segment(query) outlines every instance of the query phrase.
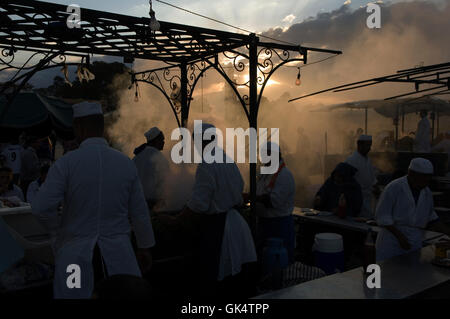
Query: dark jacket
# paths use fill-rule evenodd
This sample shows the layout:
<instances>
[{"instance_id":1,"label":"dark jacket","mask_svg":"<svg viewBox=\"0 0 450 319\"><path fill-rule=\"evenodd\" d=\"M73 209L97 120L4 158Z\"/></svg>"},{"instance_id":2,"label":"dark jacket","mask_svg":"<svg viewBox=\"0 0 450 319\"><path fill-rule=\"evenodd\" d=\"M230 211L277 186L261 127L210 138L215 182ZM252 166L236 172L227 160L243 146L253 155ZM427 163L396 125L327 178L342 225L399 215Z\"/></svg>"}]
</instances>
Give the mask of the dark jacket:
<instances>
[{"instance_id":1,"label":"dark jacket","mask_svg":"<svg viewBox=\"0 0 450 319\"><path fill-rule=\"evenodd\" d=\"M320 205L314 208L323 211L333 211L334 208L338 207L341 194L344 194L346 200L347 210L347 216L358 216L362 205L362 196L361 187L353 177L358 170L346 163L339 163L329 178L325 182L316 195L321 197ZM344 177L344 184L339 186L334 181L333 177L338 172Z\"/></svg>"},{"instance_id":2,"label":"dark jacket","mask_svg":"<svg viewBox=\"0 0 450 319\"><path fill-rule=\"evenodd\" d=\"M144 150L146 146L147 147L148 146L147 143L143 143L145 144L142 144L133 151L134 155L136 156Z\"/></svg>"}]
</instances>

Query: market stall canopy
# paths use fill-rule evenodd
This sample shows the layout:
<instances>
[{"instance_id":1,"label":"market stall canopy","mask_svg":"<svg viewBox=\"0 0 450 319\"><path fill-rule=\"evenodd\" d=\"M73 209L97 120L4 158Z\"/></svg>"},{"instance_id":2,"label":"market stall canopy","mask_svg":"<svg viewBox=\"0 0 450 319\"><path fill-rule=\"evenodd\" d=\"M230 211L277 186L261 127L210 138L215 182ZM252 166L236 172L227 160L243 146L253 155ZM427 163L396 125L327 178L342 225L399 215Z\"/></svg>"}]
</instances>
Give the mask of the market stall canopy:
<instances>
[{"instance_id":1,"label":"market stall canopy","mask_svg":"<svg viewBox=\"0 0 450 319\"><path fill-rule=\"evenodd\" d=\"M426 96L428 97L399 99L393 100L369 100L350 102L322 107L312 111L313 112L324 112L343 109L358 110L373 109L378 113L386 117L395 118L402 114L418 113L422 110L426 110L430 112L439 112L440 115L450 115L450 102L436 97Z\"/></svg>"},{"instance_id":2,"label":"market stall canopy","mask_svg":"<svg viewBox=\"0 0 450 319\"><path fill-rule=\"evenodd\" d=\"M440 115L450 115L450 101L442 99L432 96L425 96L427 97L413 98L402 99L394 100L388 100L384 102L396 102L398 103L381 105L375 108L375 111L380 114L387 117L394 118L397 116L397 105L399 114L403 114L418 113L422 110L426 110L430 112L439 112Z\"/></svg>"},{"instance_id":3,"label":"market stall canopy","mask_svg":"<svg viewBox=\"0 0 450 319\"><path fill-rule=\"evenodd\" d=\"M72 130L72 117L73 113L71 104L57 98L45 96L33 91L19 93L14 100L11 106L6 110L4 115L0 122L0 127L3 133L10 135L16 135L23 131L35 133L39 135L46 135L53 130L63 135L70 134ZM6 108L7 98L3 94L0 98L0 113Z\"/></svg>"}]
</instances>

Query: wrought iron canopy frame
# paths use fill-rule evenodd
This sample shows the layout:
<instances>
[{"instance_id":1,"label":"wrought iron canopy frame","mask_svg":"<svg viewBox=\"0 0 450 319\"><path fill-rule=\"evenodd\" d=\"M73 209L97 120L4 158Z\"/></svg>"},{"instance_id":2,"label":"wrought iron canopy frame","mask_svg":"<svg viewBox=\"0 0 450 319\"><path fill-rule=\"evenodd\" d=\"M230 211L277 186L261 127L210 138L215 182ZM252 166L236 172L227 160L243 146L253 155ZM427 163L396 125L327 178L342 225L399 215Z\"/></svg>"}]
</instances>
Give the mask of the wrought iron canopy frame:
<instances>
[{"instance_id":1,"label":"wrought iron canopy frame","mask_svg":"<svg viewBox=\"0 0 450 319\"><path fill-rule=\"evenodd\" d=\"M307 63L307 50L331 53L341 52L329 50L281 45L271 43L257 42L257 51L253 61L245 51L249 51L249 45L233 50L225 51L210 57L189 63L183 63L139 72L131 73L132 85L141 82L147 83L155 87L164 95L172 109L179 126L186 126L187 116L183 116L183 107L173 98L173 92L179 89L177 97L186 100L186 115L188 115L194 90L199 80L207 70L213 69L221 75L236 95L249 122L253 116L257 116L264 90L271 76L283 65L294 62ZM252 79L250 76L243 82L230 77L225 69L230 67L235 75L248 75L251 63L256 64L256 78L257 88L256 113L251 115L250 104L250 91ZM259 40L255 35L251 35L257 41Z\"/></svg>"},{"instance_id":2,"label":"wrought iron canopy frame","mask_svg":"<svg viewBox=\"0 0 450 319\"><path fill-rule=\"evenodd\" d=\"M32 0L0 0L0 48L3 48L0 63L10 68L18 50L30 51L36 54L43 54L43 58L36 64L30 67L25 64L20 69L29 71L21 77L22 81L9 101L37 71L51 67L67 65L65 56L85 57L88 65L89 54L123 57L128 60L141 59L165 62L168 66L158 69L131 74L132 84L146 82L158 88L170 103L179 126L186 126L192 94L199 79L208 69L213 68L226 80L236 94L249 121L249 127L256 129L258 111L264 89L269 79L278 68L287 63L296 61L306 63L308 51L313 51L331 54L341 54L341 51L305 47L294 45L261 42L255 34L241 34L166 22L160 21L160 31L153 31L149 28L150 18L140 18L81 8L81 28L68 29L66 22L70 14L66 12L68 6ZM229 77L220 63L221 59L229 61L237 72L248 72L248 82L239 84ZM255 231L256 163L250 163L250 193L253 220L251 226ZM180 106L175 105L170 98L170 93L175 84L180 86ZM245 87L246 92L241 93L237 87ZM11 82L3 86L1 95ZM290 57L293 51L300 56ZM56 57L60 57L59 63L54 63Z\"/></svg>"},{"instance_id":3,"label":"wrought iron canopy frame","mask_svg":"<svg viewBox=\"0 0 450 319\"><path fill-rule=\"evenodd\" d=\"M410 69L400 70L394 74L351 83L322 90L288 100L291 102L299 100L304 98L331 91L335 92L339 92L361 88L386 82L397 83L413 83L415 90L407 93L386 98L384 99L387 100L413 95L424 92L428 92L424 96L438 95L450 93L450 62L426 66L422 66ZM424 89L419 88L424 85L428 85L432 86Z\"/></svg>"}]
</instances>

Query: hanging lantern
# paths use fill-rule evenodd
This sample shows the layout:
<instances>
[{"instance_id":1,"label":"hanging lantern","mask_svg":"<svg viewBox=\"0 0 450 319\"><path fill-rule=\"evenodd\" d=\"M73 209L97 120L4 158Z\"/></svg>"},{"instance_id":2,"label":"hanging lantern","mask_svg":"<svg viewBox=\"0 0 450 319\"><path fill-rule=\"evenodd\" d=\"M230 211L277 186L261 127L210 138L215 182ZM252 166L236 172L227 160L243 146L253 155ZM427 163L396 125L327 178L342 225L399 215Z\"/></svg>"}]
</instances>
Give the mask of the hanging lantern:
<instances>
[{"instance_id":1,"label":"hanging lantern","mask_svg":"<svg viewBox=\"0 0 450 319\"><path fill-rule=\"evenodd\" d=\"M139 91L138 84L139 83L135 82L135 94L134 101L135 103L139 102L139 95L140 97Z\"/></svg>"},{"instance_id":2,"label":"hanging lantern","mask_svg":"<svg viewBox=\"0 0 450 319\"><path fill-rule=\"evenodd\" d=\"M149 1L150 7L150 12L149 10L150 19L150 23L149 25L150 29L152 32L159 31L160 27L160 23L157 20L155 16L155 12L152 8L152 2L151 0Z\"/></svg>"},{"instance_id":3,"label":"hanging lantern","mask_svg":"<svg viewBox=\"0 0 450 319\"><path fill-rule=\"evenodd\" d=\"M301 84L300 76L301 77L300 71L300 67L298 67L298 72L295 83L297 87L298 86L302 85Z\"/></svg>"}]
</instances>

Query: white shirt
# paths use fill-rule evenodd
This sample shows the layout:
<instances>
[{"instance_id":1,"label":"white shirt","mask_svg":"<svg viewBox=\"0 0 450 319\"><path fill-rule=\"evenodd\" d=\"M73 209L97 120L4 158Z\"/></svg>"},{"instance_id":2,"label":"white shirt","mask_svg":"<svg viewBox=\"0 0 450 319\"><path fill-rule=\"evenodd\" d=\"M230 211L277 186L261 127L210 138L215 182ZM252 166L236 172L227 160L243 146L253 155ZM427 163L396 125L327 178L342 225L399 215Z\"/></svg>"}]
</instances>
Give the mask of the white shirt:
<instances>
[{"instance_id":1,"label":"white shirt","mask_svg":"<svg viewBox=\"0 0 450 319\"><path fill-rule=\"evenodd\" d=\"M244 184L240 171L235 163L226 163L226 155L224 151L224 163L213 163L209 164L204 162L200 163L197 168L195 177L195 181L191 198L186 205L194 211L200 213L213 214L226 212L235 206L243 203L242 195Z\"/></svg>"},{"instance_id":2,"label":"white shirt","mask_svg":"<svg viewBox=\"0 0 450 319\"><path fill-rule=\"evenodd\" d=\"M31 183L29 185L27 189L27 202L30 203L32 202L38 192L40 187L37 179Z\"/></svg>"},{"instance_id":3,"label":"white shirt","mask_svg":"<svg viewBox=\"0 0 450 319\"><path fill-rule=\"evenodd\" d=\"M139 178L141 182L146 200L151 200L155 201L163 198L164 189L165 185L165 181L169 172L169 165L163 154L157 149L147 145L144 150L134 157L133 160L136 166Z\"/></svg>"},{"instance_id":4,"label":"white shirt","mask_svg":"<svg viewBox=\"0 0 450 319\"><path fill-rule=\"evenodd\" d=\"M24 150L22 146L17 144L15 145L8 145L4 147L1 154L5 157L5 165L12 169L14 175L15 174L20 174L21 166L21 159L22 151Z\"/></svg>"},{"instance_id":5,"label":"white shirt","mask_svg":"<svg viewBox=\"0 0 450 319\"><path fill-rule=\"evenodd\" d=\"M275 181L273 188L270 188L269 184L274 177L274 174L268 174L260 175L257 185L257 196L270 194L270 199L273 207L258 210L261 217L279 217L291 215L295 205L294 203L295 199L295 180L290 170L285 165L280 171ZM283 161L280 161L280 165L282 165Z\"/></svg>"},{"instance_id":6,"label":"white shirt","mask_svg":"<svg viewBox=\"0 0 450 319\"><path fill-rule=\"evenodd\" d=\"M155 240L149 214L135 166L131 160L123 154L109 147L104 138L89 138L81 143L80 148L68 153L55 162L49 171L46 179L32 203L33 213L39 216L53 215L59 204L63 202L62 218L56 241L54 294L56 298L90 298L93 288L92 254L95 244L98 244L109 275L122 274L141 275L129 237L132 223L139 248L153 247ZM82 289L68 289L66 284L67 274L66 270L69 264L78 264L84 274L82 278Z\"/></svg>"},{"instance_id":7,"label":"white shirt","mask_svg":"<svg viewBox=\"0 0 450 319\"><path fill-rule=\"evenodd\" d=\"M415 137L414 151L416 152L429 153L431 150L431 126L429 121L427 117L424 117L419 121Z\"/></svg>"},{"instance_id":8,"label":"white shirt","mask_svg":"<svg viewBox=\"0 0 450 319\"><path fill-rule=\"evenodd\" d=\"M242 204L242 195L244 184L240 171L235 163L226 163L226 155L224 151L224 163L213 163L209 164L204 162L200 163L197 168L194 186L192 196L187 205L189 208L198 213L213 214L228 212L225 223L219 267L218 280L221 280L227 276L236 274L240 272L242 264L256 261L256 250L254 244L252 235L247 223L243 218L233 207Z\"/></svg>"},{"instance_id":9,"label":"white shirt","mask_svg":"<svg viewBox=\"0 0 450 319\"><path fill-rule=\"evenodd\" d=\"M363 198L363 204L361 208L360 216L369 218L372 217L372 191L373 187L377 182L375 174L374 168L369 157L365 157L356 150L351 156L347 158L345 162L357 169L357 173L354 175L355 179L361 187Z\"/></svg>"},{"instance_id":10,"label":"white shirt","mask_svg":"<svg viewBox=\"0 0 450 319\"><path fill-rule=\"evenodd\" d=\"M410 251L422 248L423 230L429 222L437 219L438 217L434 210L432 193L428 187L421 190L417 204L416 204L406 176L390 182L384 190L377 205L376 214L376 221L378 225L383 226L391 225L395 226L407 237L408 241L412 247ZM402 249L393 234L387 230L383 228L377 238L376 250L377 252L377 260L382 260L408 252Z\"/></svg>"}]
</instances>

